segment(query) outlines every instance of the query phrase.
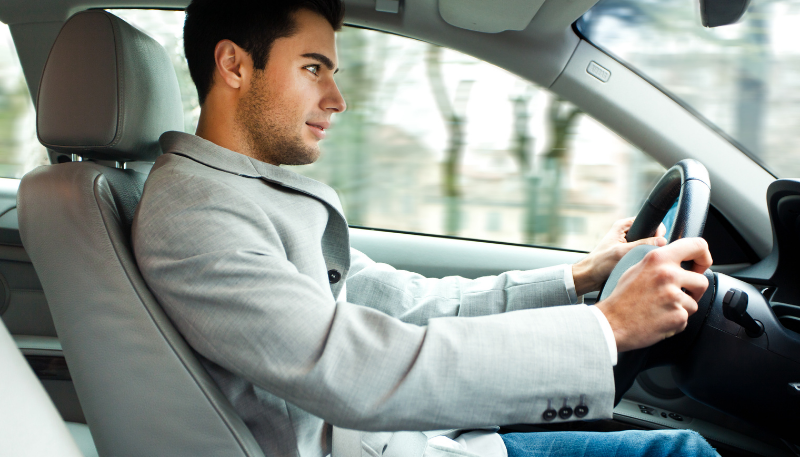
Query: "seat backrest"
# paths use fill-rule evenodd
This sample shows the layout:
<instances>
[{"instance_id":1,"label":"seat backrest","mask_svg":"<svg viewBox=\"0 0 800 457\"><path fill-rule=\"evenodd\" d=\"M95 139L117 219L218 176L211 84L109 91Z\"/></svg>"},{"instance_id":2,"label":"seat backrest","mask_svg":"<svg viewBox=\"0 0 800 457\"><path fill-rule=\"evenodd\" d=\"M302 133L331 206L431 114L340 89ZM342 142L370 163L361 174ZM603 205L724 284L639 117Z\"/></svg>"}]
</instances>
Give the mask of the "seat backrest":
<instances>
[{"instance_id":1,"label":"seat backrest","mask_svg":"<svg viewBox=\"0 0 800 457\"><path fill-rule=\"evenodd\" d=\"M23 243L40 278L75 387L100 456L264 456L252 435L210 378L149 291L138 270L130 245L130 227L145 177L135 171L112 167L119 162L154 159L160 152L157 141L162 131L183 129L183 117L176 76L165 50L148 36L107 12L96 10L77 14L66 22L53 47L44 70L37 105L37 128L40 141L52 151L83 156L83 161L40 167L23 177L18 194L19 227Z\"/></svg>"}]
</instances>

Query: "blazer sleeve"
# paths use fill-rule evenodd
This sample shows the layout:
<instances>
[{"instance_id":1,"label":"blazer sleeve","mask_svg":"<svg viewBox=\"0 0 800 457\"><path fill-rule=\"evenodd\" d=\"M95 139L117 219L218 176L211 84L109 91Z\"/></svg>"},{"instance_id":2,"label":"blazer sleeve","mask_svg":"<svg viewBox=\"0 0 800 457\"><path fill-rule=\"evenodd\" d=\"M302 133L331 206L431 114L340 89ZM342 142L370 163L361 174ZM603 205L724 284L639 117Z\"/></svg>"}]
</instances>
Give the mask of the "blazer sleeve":
<instances>
[{"instance_id":1,"label":"blazer sleeve","mask_svg":"<svg viewBox=\"0 0 800 457\"><path fill-rule=\"evenodd\" d=\"M483 277L472 280L456 276L441 278L428 278L413 272L398 270L384 263L377 263L356 249L351 248L351 262L347 282L347 300L353 303L371 307L410 323L425 325L431 318L449 316L473 317L520 310L573 304L565 284L565 265L561 265L529 271L509 271L496 276Z\"/></svg>"},{"instance_id":2,"label":"blazer sleeve","mask_svg":"<svg viewBox=\"0 0 800 457\"><path fill-rule=\"evenodd\" d=\"M611 418L614 394L613 373L602 330L586 306L580 305L523 310L491 316L431 318L424 326L410 324L375 309L343 301L336 302L330 293L287 261L278 233L257 203L238 190L209 178L171 175L169 182L145 192L134 226L134 252L146 282L179 331L199 354L242 378L339 427L369 431L420 430L481 427L503 424L540 422L549 404L558 409L564 401L574 406L583 401L590 411L584 419Z\"/></svg>"}]
</instances>

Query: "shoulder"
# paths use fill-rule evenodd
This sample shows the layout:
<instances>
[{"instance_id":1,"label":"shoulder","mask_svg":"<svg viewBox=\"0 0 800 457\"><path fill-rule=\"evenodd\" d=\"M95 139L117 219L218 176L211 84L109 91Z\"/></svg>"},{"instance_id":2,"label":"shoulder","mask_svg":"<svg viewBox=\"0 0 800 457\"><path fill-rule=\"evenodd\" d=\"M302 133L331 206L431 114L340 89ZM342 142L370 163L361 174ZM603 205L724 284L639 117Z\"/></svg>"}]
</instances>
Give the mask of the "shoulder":
<instances>
[{"instance_id":1,"label":"shoulder","mask_svg":"<svg viewBox=\"0 0 800 457\"><path fill-rule=\"evenodd\" d=\"M195 227L204 226L233 217L249 219L257 218L264 213L253 199L251 186L263 187L256 180L242 177L211 168L187 158L173 154L166 154L158 159L145 183L143 194L134 218L134 233L140 233L144 229L148 231L166 232L172 230L176 224L192 223Z\"/></svg>"},{"instance_id":2,"label":"shoulder","mask_svg":"<svg viewBox=\"0 0 800 457\"><path fill-rule=\"evenodd\" d=\"M225 171L212 168L188 158L175 154L165 154L157 160L145 183L140 207L151 209L151 207L161 208L162 207L173 208L177 206L195 205L204 203L242 201L247 201L254 185L257 189L264 186L255 179L242 177Z\"/></svg>"}]
</instances>

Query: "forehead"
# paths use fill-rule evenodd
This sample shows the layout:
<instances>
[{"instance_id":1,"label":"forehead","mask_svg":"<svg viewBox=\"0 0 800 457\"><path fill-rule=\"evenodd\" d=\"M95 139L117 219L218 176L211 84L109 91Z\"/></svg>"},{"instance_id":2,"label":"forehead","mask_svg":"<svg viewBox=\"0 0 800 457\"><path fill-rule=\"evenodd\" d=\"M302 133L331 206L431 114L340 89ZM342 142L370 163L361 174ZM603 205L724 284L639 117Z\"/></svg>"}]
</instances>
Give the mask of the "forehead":
<instances>
[{"instance_id":1,"label":"forehead","mask_svg":"<svg viewBox=\"0 0 800 457\"><path fill-rule=\"evenodd\" d=\"M336 63L336 55L335 32L329 22L322 16L309 10L303 9L295 13L293 17L295 21L296 27L295 33L289 37L281 38L275 41L273 49L281 48L297 57L311 53L319 53L325 55Z\"/></svg>"}]
</instances>

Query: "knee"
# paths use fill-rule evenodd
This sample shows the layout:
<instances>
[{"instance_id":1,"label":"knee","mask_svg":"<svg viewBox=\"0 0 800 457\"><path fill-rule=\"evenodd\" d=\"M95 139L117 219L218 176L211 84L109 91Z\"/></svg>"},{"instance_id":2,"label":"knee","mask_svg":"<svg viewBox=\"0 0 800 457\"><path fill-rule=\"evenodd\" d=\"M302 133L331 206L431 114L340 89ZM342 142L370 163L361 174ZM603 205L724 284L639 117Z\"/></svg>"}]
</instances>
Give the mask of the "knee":
<instances>
[{"instance_id":1,"label":"knee","mask_svg":"<svg viewBox=\"0 0 800 457\"><path fill-rule=\"evenodd\" d=\"M717 452L707 442L701 435L694 431L688 430L676 430L669 433L671 439L673 451L676 455L693 455L691 456L713 457L718 456ZM673 455L671 452L669 455Z\"/></svg>"}]
</instances>

